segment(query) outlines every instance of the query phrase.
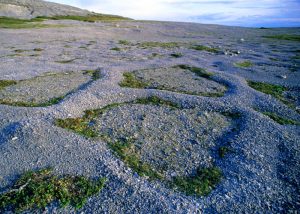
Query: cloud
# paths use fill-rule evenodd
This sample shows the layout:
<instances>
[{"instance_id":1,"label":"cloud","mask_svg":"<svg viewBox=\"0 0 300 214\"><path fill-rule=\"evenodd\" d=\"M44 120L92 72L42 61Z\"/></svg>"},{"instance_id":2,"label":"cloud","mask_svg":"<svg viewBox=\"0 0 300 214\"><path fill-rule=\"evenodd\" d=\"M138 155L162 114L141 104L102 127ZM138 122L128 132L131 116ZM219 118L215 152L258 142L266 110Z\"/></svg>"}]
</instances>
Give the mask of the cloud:
<instances>
[{"instance_id":1,"label":"cloud","mask_svg":"<svg viewBox=\"0 0 300 214\"><path fill-rule=\"evenodd\" d=\"M300 17L300 0L210 0L186 0L188 1L179 0L112 0L52 0L60 3L64 3L91 10L91 11L121 15L135 19L156 20L179 21L188 21L219 24L251 26L260 25L265 22L269 24L273 21L275 26L279 22L285 26L291 25L290 21L292 20L292 25L300 25L298 21Z\"/></svg>"}]
</instances>

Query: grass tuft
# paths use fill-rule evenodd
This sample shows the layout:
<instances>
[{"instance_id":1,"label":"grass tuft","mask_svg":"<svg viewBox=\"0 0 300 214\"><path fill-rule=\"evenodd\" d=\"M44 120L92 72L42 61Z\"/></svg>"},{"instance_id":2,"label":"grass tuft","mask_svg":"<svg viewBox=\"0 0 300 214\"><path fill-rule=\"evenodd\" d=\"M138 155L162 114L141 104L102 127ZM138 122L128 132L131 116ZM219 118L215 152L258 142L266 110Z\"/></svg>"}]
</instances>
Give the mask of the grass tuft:
<instances>
[{"instance_id":1,"label":"grass tuft","mask_svg":"<svg viewBox=\"0 0 300 214\"><path fill-rule=\"evenodd\" d=\"M149 84L138 79L136 77L133 73L129 72L127 72L123 73L123 75L124 79L118 84L122 87L139 88L145 88L149 86Z\"/></svg>"},{"instance_id":2,"label":"grass tuft","mask_svg":"<svg viewBox=\"0 0 300 214\"><path fill-rule=\"evenodd\" d=\"M137 99L134 103L147 105L151 104L152 105L165 105L173 108L177 108L180 109L181 107L181 105L173 102L162 99L159 97L155 96L151 96L146 98L141 98Z\"/></svg>"},{"instance_id":3,"label":"grass tuft","mask_svg":"<svg viewBox=\"0 0 300 214\"><path fill-rule=\"evenodd\" d=\"M82 176L70 176L72 175L58 176L53 174L52 169L44 169L36 172L32 171L27 172L18 179L9 191L5 192L0 195L0 210L8 209L17 212L21 212L29 210L43 209L44 208L53 202L58 201L61 207L65 207L70 205L78 209L82 208L86 203L88 198L96 194L101 191L105 184L106 180L105 178L101 178L96 181L90 180Z\"/></svg>"},{"instance_id":4,"label":"grass tuft","mask_svg":"<svg viewBox=\"0 0 300 214\"><path fill-rule=\"evenodd\" d=\"M204 69L203 68L193 67L186 65L182 64L184 65L178 65L174 67L180 67L178 68L189 70L194 73L198 76L205 78L210 79L214 74L210 72L208 72Z\"/></svg>"},{"instance_id":5,"label":"grass tuft","mask_svg":"<svg viewBox=\"0 0 300 214\"><path fill-rule=\"evenodd\" d=\"M66 64L71 63L78 59L79 58L75 58L73 59L68 60L64 60L54 61L57 63Z\"/></svg>"},{"instance_id":6,"label":"grass tuft","mask_svg":"<svg viewBox=\"0 0 300 214\"><path fill-rule=\"evenodd\" d=\"M115 48L111 48L110 50L119 51L121 51L121 48L117 47L113 47Z\"/></svg>"},{"instance_id":7,"label":"grass tuft","mask_svg":"<svg viewBox=\"0 0 300 214\"><path fill-rule=\"evenodd\" d=\"M125 40L119 40L119 44L124 45L130 45L131 43L129 41Z\"/></svg>"},{"instance_id":8,"label":"grass tuft","mask_svg":"<svg viewBox=\"0 0 300 214\"><path fill-rule=\"evenodd\" d=\"M250 61L242 61L244 62L240 62L234 63L235 66L241 68L248 68L253 66L253 63Z\"/></svg>"},{"instance_id":9,"label":"grass tuft","mask_svg":"<svg viewBox=\"0 0 300 214\"><path fill-rule=\"evenodd\" d=\"M110 141L109 146L124 162L127 165L131 168L137 173L141 176L146 176L150 178L151 179L162 179L162 174L159 173L152 169L152 168L149 164L145 163L142 162L139 153L135 147L133 143L127 142L122 142L118 141L116 142L111 143Z\"/></svg>"},{"instance_id":10,"label":"grass tuft","mask_svg":"<svg viewBox=\"0 0 300 214\"><path fill-rule=\"evenodd\" d=\"M146 42L138 43L137 45L142 48L153 48L157 47L166 48L175 48L180 47L179 43L175 42L157 42L149 41L151 42Z\"/></svg>"},{"instance_id":11,"label":"grass tuft","mask_svg":"<svg viewBox=\"0 0 300 214\"><path fill-rule=\"evenodd\" d=\"M212 53L218 53L220 50L219 49L206 46L202 45L193 45L195 46L191 46L190 49L192 49L200 51L206 51Z\"/></svg>"},{"instance_id":12,"label":"grass tuft","mask_svg":"<svg viewBox=\"0 0 300 214\"><path fill-rule=\"evenodd\" d=\"M209 194L221 180L222 174L220 169L216 167L212 167L208 168L198 169L196 175L189 177L175 177L171 185L174 188L179 190L187 194L188 195L205 196Z\"/></svg>"},{"instance_id":13,"label":"grass tuft","mask_svg":"<svg viewBox=\"0 0 300 214\"><path fill-rule=\"evenodd\" d=\"M175 58L179 58L183 56L183 54L181 53L173 53L169 55Z\"/></svg>"},{"instance_id":14,"label":"grass tuft","mask_svg":"<svg viewBox=\"0 0 300 214\"><path fill-rule=\"evenodd\" d=\"M45 19L35 18L30 20L20 19L5 17L0 17L0 28L15 29L32 28L36 28L55 27L63 27L63 25L53 25L38 23L40 22L44 20Z\"/></svg>"}]
</instances>

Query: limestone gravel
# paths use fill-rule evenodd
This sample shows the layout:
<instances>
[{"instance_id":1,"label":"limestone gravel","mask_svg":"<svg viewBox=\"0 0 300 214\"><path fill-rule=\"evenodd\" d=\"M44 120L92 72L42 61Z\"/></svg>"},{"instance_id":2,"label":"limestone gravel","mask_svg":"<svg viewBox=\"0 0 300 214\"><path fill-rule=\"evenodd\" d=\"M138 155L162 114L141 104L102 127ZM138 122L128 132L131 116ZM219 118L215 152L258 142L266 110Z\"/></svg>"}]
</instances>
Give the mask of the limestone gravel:
<instances>
[{"instance_id":1,"label":"limestone gravel","mask_svg":"<svg viewBox=\"0 0 300 214\"><path fill-rule=\"evenodd\" d=\"M299 126L283 126L254 110L252 107L268 109L286 118L300 121L300 114L269 95L256 91L248 86L245 80L261 81L293 88L299 88L299 61L291 60L299 46L298 42L263 38L262 36L276 34L299 34L299 28L255 29L186 23L148 22L141 21L108 23L85 23L73 21L46 21L50 23L64 24L70 26L65 28L37 29L0 29L0 78L12 80L29 79L50 72L62 72L102 69L104 77L71 94L58 104L45 108L29 108L0 105L0 188L5 190L23 171L53 166L58 174L72 173L92 177L108 177L109 181L106 188L98 195L90 199L85 207L77 212L91 213L297 213L299 209L299 187L300 133ZM224 118L216 112L238 112L242 115L238 132L221 137L222 142L230 142L233 152L220 159L214 149L200 152L209 153L223 172L223 179L214 191L206 197L193 197L171 190L158 181L149 181L145 178L138 176L110 151L106 143L100 140L87 139L70 131L54 126L55 118L82 117L84 110L101 108L109 104L125 102L152 95L168 100L179 103L188 108L196 107L201 112L207 112L217 118ZM205 97L152 89L139 89L121 88L118 84L123 78L122 72L175 66L179 64L185 64L206 69L215 73L214 79L220 83L226 83L228 90L223 97ZM161 48L149 49L134 48L118 52L109 50L118 45L118 40L126 40L134 42L155 41L194 43L218 48L223 51L232 50L241 51L238 55L217 54L183 48L165 49ZM13 56L15 48L32 50L35 48L45 49L39 56L32 57L23 52L21 56ZM46 209L45 213L65 213L76 212L69 207L61 209L54 205ZM249 69L235 68L234 63L251 59L254 66ZM179 50L184 55L180 58L174 58L169 55ZM127 108L122 118L136 115ZM77 58L77 60L63 64L55 61ZM91 41L97 41L85 49L79 47ZM256 66L263 62L273 66ZM160 54L160 57L151 57L153 52ZM115 118L113 124L123 124ZM277 77L286 74L286 79ZM276 65L281 69L273 69ZM292 96L300 97L297 93ZM269 58L279 59L274 61Z\"/></svg>"}]
</instances>

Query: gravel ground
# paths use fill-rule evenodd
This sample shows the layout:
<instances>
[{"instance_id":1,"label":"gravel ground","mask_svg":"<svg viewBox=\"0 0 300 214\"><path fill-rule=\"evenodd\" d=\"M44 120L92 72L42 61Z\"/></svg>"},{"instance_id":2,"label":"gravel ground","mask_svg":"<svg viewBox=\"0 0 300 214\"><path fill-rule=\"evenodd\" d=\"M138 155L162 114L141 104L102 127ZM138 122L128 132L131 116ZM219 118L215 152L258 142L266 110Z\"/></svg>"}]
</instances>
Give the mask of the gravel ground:
<instances>
[{"instance_id":1,"label":"gravel ground","mask_svg":"<svg viewBox=\"0 0 300 214\"><path fill-rule=\"evenodd\" d=\"M24 80L17 82L17 84L6 87L0 91L0 100L5 102L14 103L20 102L27 103L45 103L50 100L54 98L62 97L74 90L87 83L91 80L91 76L82 72L66 72L56 74L54 73L36 77L31 79Z\"/></svg>"},{"instance_id":2,"label":"gravel ground","mask_svg":"<svg viewBox=\"0 0 300 214\"><path fill-rule=\"evenodd\" d=\"M0 105L0 189L5 190L23 171L53 166L57 174L71 173L95 178L106 176L109 180L107 185L98 195L91 197L86 206L78 211L84 213L297 213L300 208L299 188L300 136L300 126L279 124L253 109L265 109L287 118L300 121L300 115L292 109L273 97L257 91L249 87L245 80L262 81L292 88L293 96L299 100L299 94L293 92L299 90L299 60L292 59L299 47L299 42L268 39L261 36L276 34L299 34L299 29L254 29L185 23L157 22L83 23L74 21L46 21L50 23L69 25L63 28L27 29L14 30L10 29L0 29L0 78L7 80L28 80L52 72L64 72L101 69L105 77L92 82L70 94L58 104L47 107L26 108ZM193 197L167 188L163 183L138 176L112 153L104 141L89 139L54 125L55 118L82 117L84 110L101 108L109 104L131 101L153 95L181 104L186 110L176 110L174 115L167 107L137 106L126 105L109 111L99 121L99 127L104 130L112 129L116 130L127 122L131 131L140 126L135 117L141 114L152 115L148 125L154 133L144 134L138 133L143 140L166 135L158 133L160 124L170 128L166 133L170 133L177 128L190 135L202 133L200 127L207 123L208 134L202 136L215 146L228 141L234 151L223 158L218 158L214 147L195 150L196 160L208 162L205 157L211 157L223 173L223 180L207 197ZM228 89L223 97L205 97L152 89L139 89L121 88L118 84L123 78L123 72L147 69L167 68L179 64L186 64L207 69L215 74L214 80L227 85ZM175 42L199 44L219 48L221 52L213 53L189 49L186 45L174 48L125 48L117 42L120 40L127 40L133 43L147 41ZM219 113L228 111L241 113L238 131L233 133L225 132L232 122ZM182 162L188 158L184 153L182 158L177 156L178 166L170 165L170 169L194 168L196 163ZM147 160L159 156L154 152L160 152L147 140L149 153L145 150L143 157ZM61 209L53 204L44 213L68 213L75 211L69 207ZM248 68L235 67L234 63L249 60L255 65ZM194 115L204 115L207 111L208 117L199 124ZM36 48L44 49L37 56L31 56L31 51ZM179 59L169 55L175 52L184 54ZM187 140L174 131L172 138ZM15 55L17 49L30 50ZM214 125L218 131L214 133L209 129ZM110 50L115 47L121 47L120 51ZM72 60L67 63L58 63L63 60ZM75 82L87 79L79 77ZM113 132L116 137L122 132ZM153 58L153 53L160 54ZM182 149L185 144L179 144ZM51 81L50 85L57 85Z\"/></svg>"},{"instance_id":3,"label":"gravel ground","mask_svg":"<svg viewBox=\"0 0 300 214\"><path fill-rule=\"evenodd\" d=\"M200 95L207 93L222 93L226 91L226 87L214 81L198 76L187 69L182 69L178 67L171 67L169 68L163 68L143 70L134 71L133 74L140 80L150 85L146 88L157 88L165 90L191 94Z\"/></svg>"}]
</instances>

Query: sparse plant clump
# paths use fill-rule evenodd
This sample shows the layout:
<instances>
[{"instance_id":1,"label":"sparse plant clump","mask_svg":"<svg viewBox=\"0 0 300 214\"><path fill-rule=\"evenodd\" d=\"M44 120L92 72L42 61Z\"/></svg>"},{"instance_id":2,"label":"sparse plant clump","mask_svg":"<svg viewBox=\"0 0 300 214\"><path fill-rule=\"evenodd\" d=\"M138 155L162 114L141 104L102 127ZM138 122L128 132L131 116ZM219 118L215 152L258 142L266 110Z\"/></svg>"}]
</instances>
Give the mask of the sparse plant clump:
<instances>
[{"instance_id":1,"label":"sparse plant clump","mask_svg":"<svg viewBox=\"0 0 300 214\"><path fill-rule=\"evenodd\" d=\"M40 52L44 50L45 49L39 48L34 48L33 51L38 52Z\"/></svg>"},{"instance_id":2,"label":"sparse plant clump","mask_svg":"<svg viewBox=\"0 0 300 214\"><path fill-rule=\"evenodd\" d=\"M212 53L218 53L220 50L216 48L206 46L202 45L194 45L189 48L192 49L200 51L206 51Z\"/></svg>"},{"instance_id":3,"label":"sparse plant clump","mask_svg":"<svg viewBox=\"0 0 300 214\"><path fill-rule=\"evenodd\" d=\"M125 72L124 74L123 72L124 80L118 84L122 87L139 88L144 88L149 86L150 85L136 78L136 77L133 73L129 72Z\"/></svg>"},{"instance_id":4,"label":"sparse plant clump","mask_svg":"<svg viewBox=\"0 0 300 214\"><path fill-rule=\"evenodd\" d=\"M78 209L82 208L86 203L88 198L98 193L104 187L106 180L105 178L101 178L96 181L90 180L82 176L70 176L72 175L58 176L53 174L52 169L45 169L38 171L30 171L26 173L17 180L10 190L5 192L0 195L0 211L8 209L16 212L31 211L38 209L43 209L50 204L56 201L63 207L70 205Z\"/></svg>"},{"instance_id":5,"label":"sparse plant clump","mask_svg":"<svg viewBox=\"0 0 300 214\"><path fill-rule=\"evenodd\" d=\"M286 40L300 42L300 35L295 35L284 34L280 35L274 35L264 36L264 38L275 39L282 40Z\"/></svg>"},{"instance_id":6,"label":"sparse plant clump","mask_svg":"<svg viewBox=\"0 0 300 214\"><path fill-rule=\"evenodd\" d=\"M300 122L295 121L290 119L281 117L275 113L271 112L262 112L262 113L270 118L276 122L282 125L300 125Z\"/></svg>"},{"instance_id":7,"label":"sparse plant clump","mask_svg":"<svg viewBox=\"0 0 300 214\"><path fill-rule=\"evenodd\" d=\"M299 114L299 110L297 110L294 103L293 103L284 96L284 92L288 91L288 88L287 88L283 86L266 83L261 82L249 81L248 80L248 85L256 90L257 90L266 94L268 94L276 98L289 107L295 109Z\"/></svg>"},{"instance_id":8,"label":"sparse plant clump","mask_svg":"<svg viewBox=\"0 0 300 214\"><path fill-rule=\"evenodd\" d=\"M45 24L39 23L45 20L41 18L36 18L29 20L12 18L8 17L0 17L0 28L14 29L33 28L37 28L56 27L64 27L64 25L55 25Z\"/></svg>"},{"instance_id":9,"label":"sparse plant clump","mask_svg":"<svg viewBox=\"0 0 300 214\"><path fill-rule=\"evenodd\" d=\"M177 108L180 109L181 107L181 105L173 102L162 99L159 97L155 96L151 96L146 98L141 98L137 99L134 103L147 105L151 104L152 105L165 105L173 108Z\"/></svg>"},{"instance_id":10,"label":"sparse plant clump","mask_svg":"<svg viewBox=\"0 0 300 214\"><path fill-rule=\"evenodd\" d=\"M193 67L186 65L179 65L174 67L178 67L182 69L186 69L189 70L194 73L198 76L205 78L210 79L214 74L210 72L208 72L204 69L203 68Z\"/></svg>"},{"instance_id":11,"label":"sparse plant clump","mask_svg":"<svg viewBox=\"0 0 300 214\"><path fill-rule=\"evenodd\" d=\"M111 48L110 50L117 51L121 51L122 49L118 47L113 47L115 48Z\"/></svg>"},{"instance_id":12,"label":"sparse plant clump","mask_svg":"<svg viewBox=\"0 0 300 214\"><path fill-rule=\"evenodd\" d=\"M254 64L250 61L242 61L244 62L240 62L234 63L235 66L241 68L248 68L253 66Z\"/></svg>"},{"instance_id":13,"label":"sparse plant clump","mask_svg":"<svg viewBox=\"0 0 300 214\"><path fill-rule=\"evenodd\" d=\"M79 58L73 58L75 59L64 60L54 61L57 63L66 64L71 63L78 59Z\"/></svg>"},{"instance_id":14,"label":"sparse plant clump","mask_svg":"<svg viewBox=\"0 0 300 214\"><path fill-rule=\"evenodd\" d=\"M11 80L0 80L0 90L1 90L6 87L17 84L17 81Z\"/></svg>"},{"instance_id":15,"label":"sparse plant clump","mask_svg":"<svg viewBox=\"0 0 300 214\"><path fill-rule=\"evenodd\" d=\"M169 55L175 58L179 58L183 56L183 54L181 53L173 53Z\"/></svg>"},{"instance_id":16,"label":"sparse plant clump","mask_svg":"<svg viewBox=\"0 0 300 214\"><path fill-rule=\"evenodd\" d=\"M219 146L218 153L218 154L220 158L224 158L226 155L227 154L232 150L228 147L226 146L221 146L220 148Z\"/></svg>"},{"instance_id":17,"label":"sparse plant clump","mask_svg":"<svg viewBox=\"0 0 300 214\"><path fill-rule=\"evenodd\" d=\"M138 46L142 48L153 48L157 47L166 48L175 48L180 47L180 44L176 42L154 42L150 41L152 42L145 42L137 43Z\"/></svg>"},{"instance_id":18,"label":"sparse plant clump","mask_svg":"<svg viewBox=\"0 0 300 214\"><path fill-rule=\"evenodd\" d=\"M130 45L131 43L129 41L125 40L119 40L119 44L124 45Z\"/></svg>"},{"instance_id":19,"label":"sparse plant clump","mask_svg":"<svg viewBox=\"0 0 300 214\"><path fill-rule=\"evenodd\" d=\"M216 167L210 167L208 168L198 169L196 175L189 177L175 177L172 183L171 184L175 190L176 189L177 189L187 194L187 195L204 196L208 195L215 187L221 180L222 176L222 173L220 169Z\"/></svg>"},{"instance_id":20,"label":"sparse plant clump","mask_svg":"<svg viewBox=\"0 0 300 214\"><path fill-rule=\"evenodd\" d=\"M267 83L260 82L248 81L248 85L253 88L264 93L269 94L275 97L275 98L282 99L283 95L283 91L284 93L287 89L287 88L283 86L275 85Z\"/></svg>"},{"instance_id":21,"label":"sparse plant clump","mask_svg":"<svg viewBox=\"0 0 300 214\"><path fill-rule=\"evenodd\" d=\"M115 142L109 142L109 146L124 162L127 165L131 168L137 173L141 176L146 176L150 178L151 179L160 179L164 176L160 173L159 173L152 169L152 167L148 164L141 161L140 155L134 144L129 142L121 142L117 141Z\"/></svg>"},{"instance_id":22,"label":"sparse plant clump","mask_svg":"<svg viewBox=\"0 0 300 214\"><path fill-rule=\"evenodd\" d=\"M131 19L119 16L114 15L100 14L92 14L94 15L82 16L71 15L63 16L45 17L39 17L42 19L62 20L73 20L80 21L89 22L93 23L99 21L116 21L127 20L131 20Z\"/></svg>"}]
</instances>

